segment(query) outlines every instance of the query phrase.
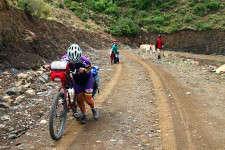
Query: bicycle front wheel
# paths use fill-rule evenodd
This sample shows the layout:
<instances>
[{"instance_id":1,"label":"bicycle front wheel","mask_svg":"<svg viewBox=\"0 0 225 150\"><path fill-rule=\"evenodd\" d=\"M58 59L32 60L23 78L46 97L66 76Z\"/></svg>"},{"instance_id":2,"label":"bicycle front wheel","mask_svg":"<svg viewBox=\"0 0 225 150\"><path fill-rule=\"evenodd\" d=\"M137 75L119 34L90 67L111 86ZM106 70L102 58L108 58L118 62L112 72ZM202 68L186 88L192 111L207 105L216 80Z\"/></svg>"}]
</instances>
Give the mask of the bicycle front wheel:
<instances>
[{"instance_id":1,"label":"bicycle front wheel","mask_svg":"<svg viewBox=\"0 0 225 150\"><path fill-rule=\"evenodd\" d=\"M66 99L64 95L64 94L59 92L53 99L50 111L49 118L49 130L51 138L55 140L59 140L62 136L64 132L66 120L67 120L67 104Z\"/></svg>"}]
</instances>

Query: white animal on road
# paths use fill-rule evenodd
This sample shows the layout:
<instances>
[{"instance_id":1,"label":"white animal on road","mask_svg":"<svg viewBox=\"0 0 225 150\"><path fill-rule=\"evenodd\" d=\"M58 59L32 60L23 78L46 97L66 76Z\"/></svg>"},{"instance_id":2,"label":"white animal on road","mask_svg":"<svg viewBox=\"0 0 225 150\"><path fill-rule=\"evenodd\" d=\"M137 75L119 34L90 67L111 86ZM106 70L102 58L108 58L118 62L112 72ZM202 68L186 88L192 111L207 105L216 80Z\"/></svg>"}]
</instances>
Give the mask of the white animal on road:
<instances>
[{"instance_id":1,"label":"white animal on road","mask_svg":"<svg viewBox=\"0 0 225 150\"><path fill-rule=\"evenodd\" d=\"M151 44L150 45L148 44L144 44L140 45L141 54L142 53L144 53L144 56L153 55L157 52L156 51L155 45Z\"/></svg>"}]
</instances>

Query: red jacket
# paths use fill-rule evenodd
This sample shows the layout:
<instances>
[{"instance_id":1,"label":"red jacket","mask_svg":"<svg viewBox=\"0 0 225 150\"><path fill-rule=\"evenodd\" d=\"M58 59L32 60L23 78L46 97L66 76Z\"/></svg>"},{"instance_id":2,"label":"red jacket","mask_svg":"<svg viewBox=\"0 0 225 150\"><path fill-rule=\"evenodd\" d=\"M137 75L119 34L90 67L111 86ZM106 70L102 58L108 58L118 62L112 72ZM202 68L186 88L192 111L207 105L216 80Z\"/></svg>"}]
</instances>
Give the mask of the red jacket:
<instances>
[{"instance_id":1,"label":"red jacket","mask_svg":"<svg viewBox=\"0 0 225 150\"><path fill-rule=\"evenodd\" d=\"M156 48L161 49L162 49L164 44L162 38L158 37L156 41Z\"/></svg>"}]
</instances>

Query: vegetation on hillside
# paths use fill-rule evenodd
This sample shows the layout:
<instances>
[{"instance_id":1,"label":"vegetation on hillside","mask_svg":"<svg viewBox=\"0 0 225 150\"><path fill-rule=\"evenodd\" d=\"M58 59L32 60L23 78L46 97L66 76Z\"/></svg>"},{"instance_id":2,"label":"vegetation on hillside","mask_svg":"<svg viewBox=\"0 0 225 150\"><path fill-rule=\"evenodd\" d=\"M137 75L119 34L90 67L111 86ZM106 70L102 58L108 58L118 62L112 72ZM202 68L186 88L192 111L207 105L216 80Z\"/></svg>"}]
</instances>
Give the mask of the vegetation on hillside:
<instances>
[{"instance_id":1,"label":"vegetation on hillside","mask_svg":"<svg viewBox=\"0 0 225 150\"><path fill-rule=\"evenodd\" d=\"M25 11L25 13L38 17L42 18L46 18L50 16L51 11L51 7L50 7L49 3L45 2L47 1L41 0L5 0L9 3L8 4L14 7L16 7Z\"/></svg>"},{"instance_id":2,"label":"vegetation on hillside","mask_svg":"<svg viewBox=\"0 0 225 150\"><path fill-rule=\"evenodd\" d=\"M93 0L65 0L66 6L73 11L76 15L80 16L83 20L91 18L96 21L96 23L104 24L113 35L119 35L117 36L126 35L131 36L137 34L141 30L152 32L157 32L170 33L184 29L200 30L219 29L225 29L225 2L221 0L157 0L113 0Z\"/></svg>"},{"instance_id":3,"label":"vegetation on hillside","mask_svg":"<svg viewBox=\"0 0 225 150\"><path fill-rule=\"evenodd\" d=\"M189 29L201 31L204 30L216 29L220 29L225 30L225 2L222 0L7 0L16 2L17 6L22 9L29 11L33 15L40 17L45 17L49 16L50 12L50 6L57 7L64 9L67 8L74 12L78 16L84 21L91 19L105 28L109 32L114 35L121 36L131 36L135 35L141 31L151 32L170 33L185 29Z\"/></svg>"}]
</instances>

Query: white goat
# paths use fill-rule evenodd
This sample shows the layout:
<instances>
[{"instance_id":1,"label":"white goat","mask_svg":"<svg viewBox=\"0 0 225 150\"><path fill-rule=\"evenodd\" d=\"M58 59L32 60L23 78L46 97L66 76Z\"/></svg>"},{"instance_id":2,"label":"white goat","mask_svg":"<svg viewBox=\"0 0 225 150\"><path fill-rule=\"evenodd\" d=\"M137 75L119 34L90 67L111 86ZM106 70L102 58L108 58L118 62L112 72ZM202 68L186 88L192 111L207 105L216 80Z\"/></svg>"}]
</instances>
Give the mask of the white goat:
<instances>
[{"instance_id":1,"label":"white goat","mask_svg":"<svg viewBox=\"0 0 225 150\"><path fill-rule=\"evenodd\" d=\"M143 57L154 55L155 55L156 51L155 45L151 44L150 45L148 44L142 44L141 46L140 44L140 50L142 55L143 53Z\"/></svg>"}]
</instances>

